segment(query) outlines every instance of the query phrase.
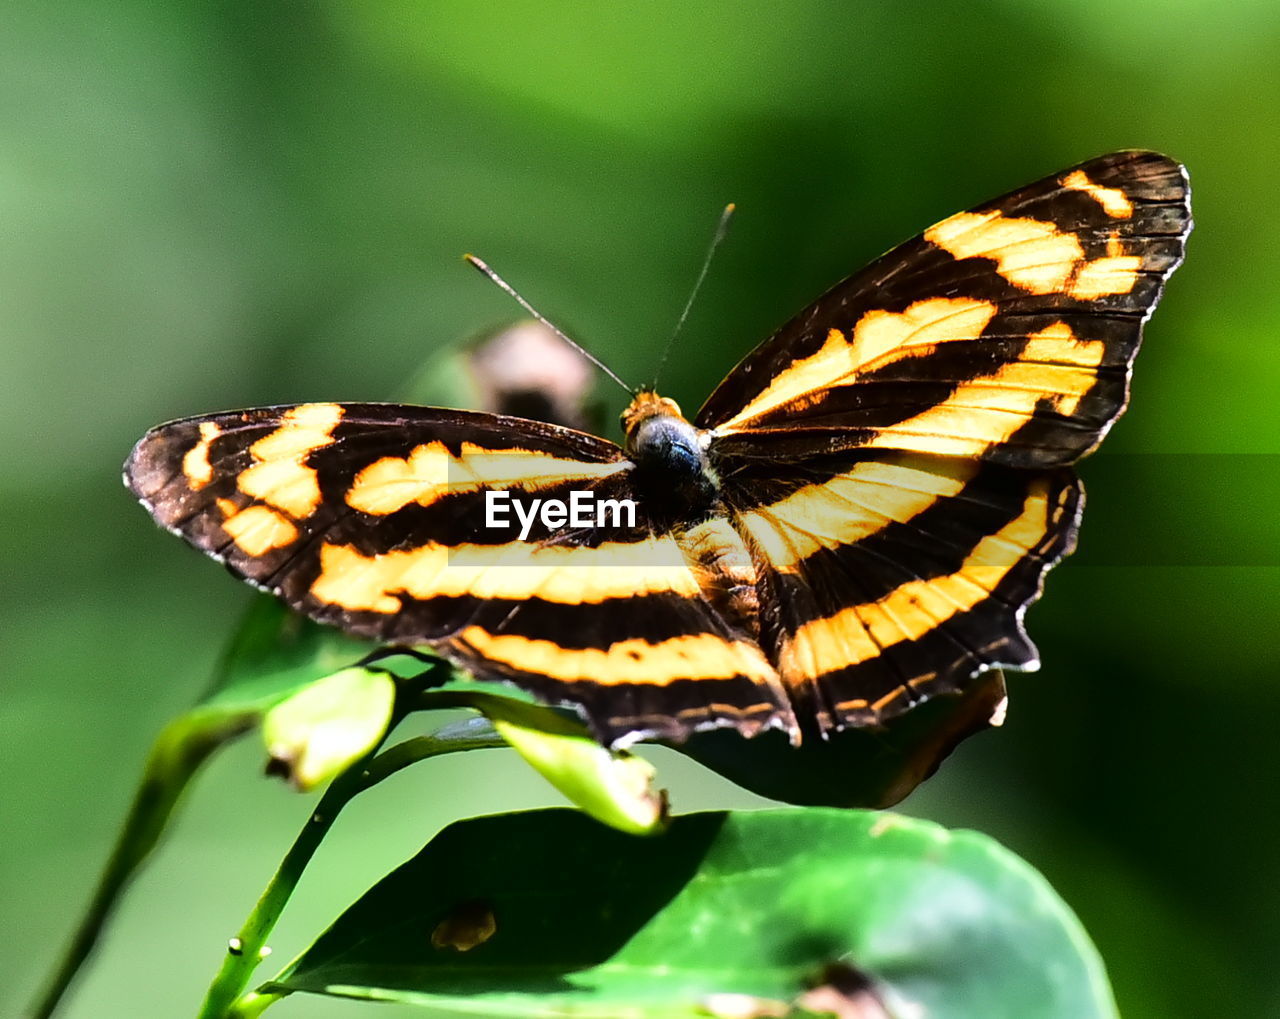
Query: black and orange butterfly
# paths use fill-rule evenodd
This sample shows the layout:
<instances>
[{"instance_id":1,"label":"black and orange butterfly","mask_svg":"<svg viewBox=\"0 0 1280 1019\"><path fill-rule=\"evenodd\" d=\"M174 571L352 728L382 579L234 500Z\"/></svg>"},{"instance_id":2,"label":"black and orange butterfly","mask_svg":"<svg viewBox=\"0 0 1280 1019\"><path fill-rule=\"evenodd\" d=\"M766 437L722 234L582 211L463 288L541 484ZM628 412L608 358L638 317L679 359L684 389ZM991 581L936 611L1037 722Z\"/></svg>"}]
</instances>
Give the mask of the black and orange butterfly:
<instances>
[{"instance_id":1,"label":"black and orange butterfly","mask_svg":"<svg viewBox=\"0 0 1280 1019\"><path fill-rule=\"evenodd\" d=\"M1164 282L1181 260L1191 221L1184 167L1158 153L1131 151L1102 156L940 222L828 291L744 359L689 422L672 400L641 390L624 413L623 446L572 429L494 414L398 405L316 403L205 415L161 425L141 439L125 466L126 482L159 523L303 614L359 635L398 645L428 646L482 679L509 681L547 701L578 706L601 740L614 744L729 725L748 735L779 727L797 742L844 728L878 724L993 667L1035 668L1039 662L1021 622L1048 569L1074 545L1083 494L1071 464L1094 449L1126 404L1130 367ZM518 500L571 500L574 490L605 506L633 500L635 521L531 519L528 527L487 512L493 492Z\"/></svg>"}]
</instances>

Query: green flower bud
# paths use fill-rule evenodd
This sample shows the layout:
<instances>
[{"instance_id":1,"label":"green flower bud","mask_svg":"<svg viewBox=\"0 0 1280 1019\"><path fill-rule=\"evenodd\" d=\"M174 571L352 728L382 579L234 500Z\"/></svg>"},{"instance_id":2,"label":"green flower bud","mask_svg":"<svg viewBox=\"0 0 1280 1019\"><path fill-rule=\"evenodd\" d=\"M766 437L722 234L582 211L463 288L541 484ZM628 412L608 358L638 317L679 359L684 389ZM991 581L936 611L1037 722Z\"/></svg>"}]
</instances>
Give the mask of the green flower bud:
<instances>
[{"instance_id":1,"label":"green flower bud","mask_svg":"<svg viewBox=\"0 0 1280 1019\"><path fill-rule=\"evenodd\" d=\"M336 776L375 746L383 736L390 721L395 695L395 682L387 673L360 668L349 668L316 681L273 707L263 718L263 734L270 759L266 771L286 777L299 791L308 791Z\"/></svg>"}]
</instances>

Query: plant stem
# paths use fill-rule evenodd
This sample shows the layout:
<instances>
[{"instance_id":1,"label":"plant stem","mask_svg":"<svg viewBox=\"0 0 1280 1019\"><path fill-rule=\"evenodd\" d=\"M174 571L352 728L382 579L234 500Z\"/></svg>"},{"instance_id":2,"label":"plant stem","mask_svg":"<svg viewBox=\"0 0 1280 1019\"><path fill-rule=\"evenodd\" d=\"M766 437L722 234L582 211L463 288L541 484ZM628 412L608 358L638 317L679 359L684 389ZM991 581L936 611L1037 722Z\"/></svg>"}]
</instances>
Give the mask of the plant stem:
<instances>
[{"instance_id":1,"label":"plant stem","mask_svg":"<svg viewBox=\"0 0 1280 1019\"><path fill-rule=\"evenodd\" d=\"M94 949L126 885L154 849L195 773L214 751L249 728L254 720L248 713L196 709L170 722L157 738L149 754L134 800L90 903L56 970L30 1009L30 1019L47 1019L52 1016L72 981Z\"/></svg>"},{"instance_id":2,"label":"plant stem","mask_svg":"<svg viewBox=\"0 0 1280 1019\"><path fill-rule=\"evenodd\" d=\"M230 943L221 967L211 984L199 1014L199 1019L226 1019L231 1009L248 984L253 972L262 960L262 951L268 937L309 862L344 805L364 787L364 769L372 756L372 752L334 779L286 855L235 939Z\"/></svg>"},{"instance_id":3,"label":"plant stem","mask_svg":"<svg viewBox=\"0 0 1280 1019\"><path fill-rule=\"evenodd\" d=\"M285 995L268 991L244 993L253 973L262 960L262 949L305 869L342 809L354 796L416 761L452 752L506 746L500 735L461 735L456 738L423 735L403 742L378 755L380 744L334 779L283 860L233 942L237 947L235 954L229 949L198 1013L198 1019L252 1019ZM388 726L388 733L396 727L398 717Z\"/></svg>"}]
</instances>

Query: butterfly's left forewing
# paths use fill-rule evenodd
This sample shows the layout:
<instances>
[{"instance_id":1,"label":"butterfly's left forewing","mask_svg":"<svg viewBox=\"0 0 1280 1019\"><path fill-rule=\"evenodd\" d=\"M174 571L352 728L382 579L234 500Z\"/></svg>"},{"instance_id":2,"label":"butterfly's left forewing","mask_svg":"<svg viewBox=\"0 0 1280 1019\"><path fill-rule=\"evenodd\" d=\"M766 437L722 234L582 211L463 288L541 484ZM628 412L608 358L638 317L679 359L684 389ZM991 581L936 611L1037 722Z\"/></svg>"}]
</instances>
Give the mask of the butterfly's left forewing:
<instances>
[{"instance_id":1,"label":"butterfly's left forewing","mask_svg":"<svg viewBox=\"0 0 1280 1019\"><path fill-rule=\"evenodd\" d=\"M552 702L579 704L601 736L611 742L648 734L680 737L707 725L734 724L749 732L768 725L791 726L773 668L755 644L734 631L708 603L674 536L640 516L634 525L563 527L532 516L527 533L512 508L491 519L486 502L489 492L518 498L572 501L572 492L586 493L592 504L632 497L631 464L614 444L570 429L488 414L389 405L324 403L260 409L183 420L160 426L141 439L126 465L126 482L161 523L244 578L313 618L383 642L431 645L479 677L510 681Z\"/></svg>"}]
</instances>

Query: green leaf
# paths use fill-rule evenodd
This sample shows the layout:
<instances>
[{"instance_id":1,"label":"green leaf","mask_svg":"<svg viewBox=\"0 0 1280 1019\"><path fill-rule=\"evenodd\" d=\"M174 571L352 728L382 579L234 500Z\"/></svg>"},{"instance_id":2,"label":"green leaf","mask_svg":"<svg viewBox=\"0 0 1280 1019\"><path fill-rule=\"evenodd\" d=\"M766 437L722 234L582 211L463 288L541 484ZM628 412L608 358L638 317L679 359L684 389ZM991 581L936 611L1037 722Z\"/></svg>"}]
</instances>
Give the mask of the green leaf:
<instances>
[{"instance_id":1,"label":"green leaf","mask_svg":"<svg viewBox=\"0 0 1280 1019\"><path fill-rule=\"evenodd\" d=\"M1036 872L989 838L895 815L818 809L684 815L656 839L633 839L563 809L471 819L446 828L419 854L373 887L264 992L310 992L408 1003L475 1014L703 1017L727 1002L795 1003L818 984L827 992L861 981L892 1016L1075 1019L1116 1015L1100 960L1074 916Z\"/></svg>"},{"instance_id":2,"label":"green leaf","mask_svg":"<svg viewBox=\"0 0 1280 1019\"><path fill-rule=\"evenodd\" d=\"M254 599L232 636L209 689L201 700L202 705L213 709L262 712L300 688L357 662L376 649L378 645L351 637L331 627L322 626L290 610L276 598L262 594Z\"/></svg>"}]
</instances>

